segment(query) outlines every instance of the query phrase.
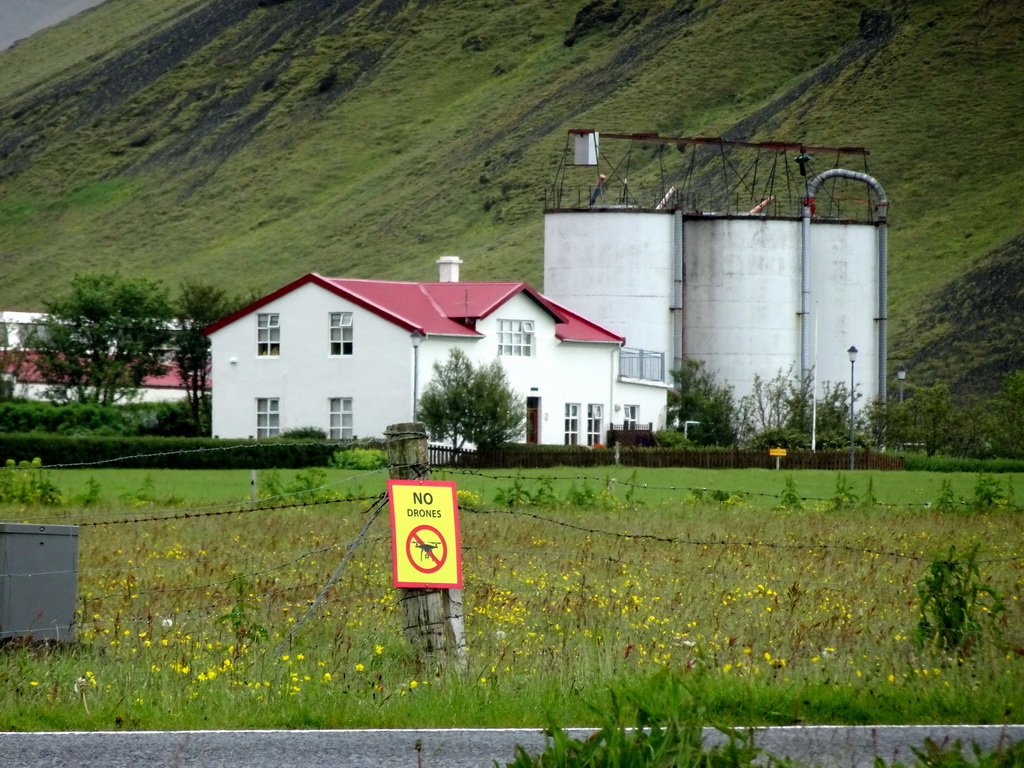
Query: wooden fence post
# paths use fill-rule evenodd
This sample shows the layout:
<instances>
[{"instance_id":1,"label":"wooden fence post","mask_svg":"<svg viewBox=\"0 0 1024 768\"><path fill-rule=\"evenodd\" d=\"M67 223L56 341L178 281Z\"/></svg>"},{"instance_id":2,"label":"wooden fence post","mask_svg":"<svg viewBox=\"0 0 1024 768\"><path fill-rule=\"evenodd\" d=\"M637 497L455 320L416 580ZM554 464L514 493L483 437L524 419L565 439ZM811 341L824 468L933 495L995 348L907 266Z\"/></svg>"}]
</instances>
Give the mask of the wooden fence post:
<instances>
[{"instance_id":1,"label":"wooden fence post","mask_svg":"<svg viewBox=\"0 0 1024 768\"><path fill-rule=\"evenodd\" d=\"M465 639L463 602L461 589L417 588L401 588L399 601L403 607L405 635L424 665L435 665L465 673L468 667ZM426 428L421 422L391 424L385 431L390 477L403 480L430 479L430 469Z\"/></svg>"}]
</instances>

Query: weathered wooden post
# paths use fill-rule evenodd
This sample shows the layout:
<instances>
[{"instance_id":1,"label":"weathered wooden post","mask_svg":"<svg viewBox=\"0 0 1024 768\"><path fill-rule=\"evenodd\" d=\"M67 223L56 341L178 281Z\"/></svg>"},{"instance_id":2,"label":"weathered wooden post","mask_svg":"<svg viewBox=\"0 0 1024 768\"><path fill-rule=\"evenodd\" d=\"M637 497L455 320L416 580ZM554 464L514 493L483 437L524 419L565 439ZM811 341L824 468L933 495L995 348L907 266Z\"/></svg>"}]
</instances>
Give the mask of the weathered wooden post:
<instances>
[{"instance_id":1,"label":"weathered wooden post","mask_svg":"<svg viewBox=\"0 0 1024 768\"><path fill-rule=\"evenodd\" d=\"M461 589L417 588L401 588L400 602L403 607L405 635L424 664L433 664L464 673L468 665L465 642L463 603ZM385 429L390 478L403 480L430 480L430 470L426 428L421 422L392 424Z\"/></svg>"}]
</instances>

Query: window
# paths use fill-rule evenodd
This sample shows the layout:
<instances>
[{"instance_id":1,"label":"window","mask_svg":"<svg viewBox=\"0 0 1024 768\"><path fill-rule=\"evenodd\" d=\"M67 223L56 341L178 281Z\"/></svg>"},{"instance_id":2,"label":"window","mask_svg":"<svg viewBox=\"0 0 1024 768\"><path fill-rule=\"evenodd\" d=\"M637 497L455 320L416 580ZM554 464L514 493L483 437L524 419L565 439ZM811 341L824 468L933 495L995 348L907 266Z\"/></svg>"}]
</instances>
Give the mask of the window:
<instances>
[{"instance_id":1,"label":"window","mask_svg":"<svg viewBox=\"0 0 1024 768\"><path fill-rule=\"evenodd\" d=\"M279 436L280 432L280 423L279 398L257 398L257 428L256 437L259 439Z\"/></svg>"},{"instance_id":2,"label":"window","mask_svg":"<svg viewBox=\"0 0 1024 768\"><path fill-rule=\"evenodd\" d=\"M532 320L498 320L498 352L500 356L532 356L532 350L534 333L534 325Z\"/></svg>"},{"instance_id":3,"label":"window","mask_svg":"<svg viewBox=\"0 0 1024 768\"><path fill-rule=\"evenodd\" d=\"M330 398L329 404L330 416L329 439L353 440L353 427L352 398Z\"/></svg>"},{"instance_id":4,"label":"window","mask_svg":"<svg viewBox=\"0 0 1024 768\"><path fill-rule=\"evenodd\" d=\"M639 421L639 405L624 405L624 421L623 428L630 430L637 429Z\"/></svg>"},{"instance_id":5,"label":"window","mask_svg":"<svg viewBox=\"0 0 1024 768\"><path fill-rule=\"evenodd\" d=\"M596 444L602 443L602 426L603 408L602 404L589 404L587 416L587 445L592 447Z\"/></svg>"},{"instance_id":6,"label":"window","mask_svg":"<svg viewBox=\"0 0 1024 768\"><path fill-rule=\"evenodd\" d=\"M258 339L257 352L258 356L278 356L280 352L280 323L278 314L261 313L257 315L258 329Z\"/></svg>"},{"instance_id":7,"label":"window","mask_svg":"<svg viewBox=\"0 0 1024 768\"><path fill-rule=\"evenodd\" d=\"M564 427L565 431L564 444L569 445L575 445L579 444L579 423L580 405L575 403L565 403L565 416Z\"/></svg>"},{"instance_id":8,"label":"window","mask_svg":"<svg viewBox=\"0 0 1024 768\"><path fill-rule=\"evenodd\" d=\"M348 356L353 354L353 317L351 312L331 312L330 317L330 356Z\"/></svg>"}]
</instances>

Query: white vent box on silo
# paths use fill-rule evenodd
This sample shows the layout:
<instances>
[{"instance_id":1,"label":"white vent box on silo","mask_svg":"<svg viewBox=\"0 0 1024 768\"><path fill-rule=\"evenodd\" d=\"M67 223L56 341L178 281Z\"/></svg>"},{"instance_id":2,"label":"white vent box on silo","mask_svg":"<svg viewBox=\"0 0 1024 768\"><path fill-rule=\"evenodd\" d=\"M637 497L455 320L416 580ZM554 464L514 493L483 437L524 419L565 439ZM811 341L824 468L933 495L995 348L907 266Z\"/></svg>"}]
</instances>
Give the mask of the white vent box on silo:
<instances>
[{"instance_id":1,"label":"white vent box on silo","mask_svg":"<svg viewBox=\"0 0 1024 768\"><path fill-rule=\"evenodd\" d=\"M35 640L71 640L77 591L78 526L0 523L0 639L30 637Z\"/></svg>"},{"instance_id":2,"label":"white vent box on silo","mask_svg":"<svg viewBox=\"0 0 1024 768\"><path fill-rule=\"evenodd\" d=\"M599 144L599 135L596 131L587 129L571 130L570 132L574 137L574 165L579 166L594 166L598 165Z\"/></svg>"}]
</instances>

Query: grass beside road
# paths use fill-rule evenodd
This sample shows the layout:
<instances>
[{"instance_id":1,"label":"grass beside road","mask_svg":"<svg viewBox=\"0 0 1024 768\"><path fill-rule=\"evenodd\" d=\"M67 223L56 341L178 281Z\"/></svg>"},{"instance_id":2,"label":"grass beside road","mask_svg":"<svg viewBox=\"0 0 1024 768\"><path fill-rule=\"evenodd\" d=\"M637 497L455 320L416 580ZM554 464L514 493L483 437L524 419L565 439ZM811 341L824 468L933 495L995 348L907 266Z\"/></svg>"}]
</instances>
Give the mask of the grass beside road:
<instances>
[{"instance_id":1,"label":"grass beside road","mask_svg":"<svg viewBox=\"0 0 1024 768\"><path fill-rule=\"evenodd\" d=\"M665 679L687 688L708 724L1020 722L1024 711L1024 539L1019 510L1007 507L972 514L915 506L885 509L852 502L807 504L803 509L779 509L738 498L717 502L663 489L695 477L639 474L650 486L608 495L597 481L552 480L540 504L510 508L493 502L499 489L507 498L515 482L537 495L545 481L459 475L469 675L445 675L416 661L405 643L396 590L391 587L391 545L386 516L375 521L321 608L283 645L368 519L366 500L207 515L199 505L248 496L247 473L178 473L89 470L103 489L97 507L61 509L62 522L80 522L78 644L58 649L9 644L0 651L0 724L7 729L439 726L530 726L591 723L609 688L642 686L655 700ZM965 647L956 651L919 648L912 638L920 616L916 585L928 575L931 560L981 544L979 579L1002 596L1006 609ZM741 481L776 488L786 473L716 472L714 485L738 488ZM385 484L381 473L335 486L338 495L372 493ZM128 489L149 478L154 500L116 498L114 477ZM188 518L149 520L182 512L179 506L161 506L166 489L194 505ZM17 507L0 513L5 520L44 519L55 511ZM914 490L928 480L891 472L892 492ZM803 494L815 491L810 473L798 473L794 480ZM837 478L822 472L820 493L831 498ZM855 473L849 483L859 491L867 480ZM196 476L196 497L180 475ZM489 495L472 486L491 482ZM970 476L957 480L970 493ZM294 482L282 471L278 485Z\"/></svg>"}]
</instances>

